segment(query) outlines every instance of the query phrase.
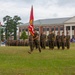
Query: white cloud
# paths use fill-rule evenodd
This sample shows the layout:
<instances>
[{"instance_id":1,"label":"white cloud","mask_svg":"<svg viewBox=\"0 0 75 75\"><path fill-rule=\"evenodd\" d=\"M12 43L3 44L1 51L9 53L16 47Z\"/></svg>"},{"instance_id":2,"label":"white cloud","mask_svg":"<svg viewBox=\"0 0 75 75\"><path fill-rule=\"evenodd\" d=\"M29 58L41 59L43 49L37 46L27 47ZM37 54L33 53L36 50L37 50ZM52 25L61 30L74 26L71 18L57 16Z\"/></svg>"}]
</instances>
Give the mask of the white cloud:
<instances>
[{"instance_id":1,"label":"white cloud","mask_svg":"<svg viewBox=\"0 0 75 75\"><path fill-rule=\"evenodd\" d=\"M75 10L74 12L75 8L74 6L75 4L75 0L70 0L72 1L68 0L6 0L6 3L5 0L0 0L0 12L1 16L0 14L0 19L2 22L2 18L7 15L11 16L18 15L22 18L22 22L23 22L25 23L29 21L30 12L31 6L32 4L34 8L34 18L35 20L40 19L49 18L64 17L70 17L75 16Z\"/></svg>"}]
</instances>

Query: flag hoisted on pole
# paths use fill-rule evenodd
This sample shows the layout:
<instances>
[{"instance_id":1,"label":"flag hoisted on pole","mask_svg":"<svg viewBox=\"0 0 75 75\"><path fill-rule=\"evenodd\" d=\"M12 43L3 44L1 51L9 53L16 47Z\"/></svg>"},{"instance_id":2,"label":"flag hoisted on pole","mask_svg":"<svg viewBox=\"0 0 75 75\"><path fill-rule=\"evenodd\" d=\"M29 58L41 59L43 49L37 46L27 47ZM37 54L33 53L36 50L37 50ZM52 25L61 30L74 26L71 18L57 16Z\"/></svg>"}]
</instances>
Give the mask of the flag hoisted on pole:
<instances>
[{"instance_id":1,"label":"flag hoisted on pole","mask_svg":"<svg viewBox=\"0 0 75 75\"><path fill-rule=\"evenodd\" d=\"M30 26L29 24L28 29L31 35L34 36L34 27L33 23L34 19L33 10L33 5L31 8L30 14L30 18L29 22Z\"/></svg>"}]
</instances>

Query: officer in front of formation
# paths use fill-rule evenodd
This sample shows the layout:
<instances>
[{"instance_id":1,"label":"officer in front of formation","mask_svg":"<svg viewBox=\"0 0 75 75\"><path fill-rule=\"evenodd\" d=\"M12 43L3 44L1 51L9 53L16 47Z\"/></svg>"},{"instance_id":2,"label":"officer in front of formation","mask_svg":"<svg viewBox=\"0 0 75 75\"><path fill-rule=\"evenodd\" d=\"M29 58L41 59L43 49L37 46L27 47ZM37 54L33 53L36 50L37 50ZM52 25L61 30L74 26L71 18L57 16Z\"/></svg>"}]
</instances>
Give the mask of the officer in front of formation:
<instances>
[{"instance_id":1,"label":"officer in front of formation","mask_svg":"<svg viewBox=\"0 0 75 75\"><path fill-rule=\"evenodd\" d=\"M70 36L67 31L66 40L66 46L68 50L70 47Z\"/></svg>"},{"instance_id":2,"label":"officer in front of formation","mask_svg":"<svg viewBox=\"0 0 75 75\"><path fill-rule=\"evenodd\" d=\"M39 50L40 53L41 51L39 38L39 35L36 30L34 30L34 34L33 39L34 47L37 47L35 48Z\"/></svg>"},{"instance_id":3,"label":"officer in front of formation","mask_svg":"<svg viewBox=\"0 0 75 75\"><path fill-rule=\"evenodd\" d=\"M45 49L46 47L46 36L45 32L42 32L40 36L40 42L41 48Z\"/></svg>"},{"instance_id":4,"label":"officer in front of formation","mask_svg":"<svg viewBox=\"0 0 75 75\"><path fill-rule=\"evenodd\" d=\"M66 37L65 36L63 31L61 37L61 43L63 51L65 48Z\"/></svg>"},{"instance_id":5,"label":"officer in front of formation","mask_svg":"<svg viewBox=\"0 0 75 75\"><path fill-rule=\"evenodd\" d=\"M61 33L57 32L56 40L57 48L60 49L60 45L61 39L60 34Z\"/></svg>"},{"instance_id":6,"label":"officer in front of formation","mask_svg":"<svg viewBox=\"0 0 75 75\"><path fill-rule=\"evenodd\" d=\"M34 49L34 47L39 50L40 53L41 51L39 40L39 35L35 29L34 31L34 36L30 35L29 38L30 49L31 50L27 52L30 54L31 54L31 53Z\"/></svg>"}]
</instances>

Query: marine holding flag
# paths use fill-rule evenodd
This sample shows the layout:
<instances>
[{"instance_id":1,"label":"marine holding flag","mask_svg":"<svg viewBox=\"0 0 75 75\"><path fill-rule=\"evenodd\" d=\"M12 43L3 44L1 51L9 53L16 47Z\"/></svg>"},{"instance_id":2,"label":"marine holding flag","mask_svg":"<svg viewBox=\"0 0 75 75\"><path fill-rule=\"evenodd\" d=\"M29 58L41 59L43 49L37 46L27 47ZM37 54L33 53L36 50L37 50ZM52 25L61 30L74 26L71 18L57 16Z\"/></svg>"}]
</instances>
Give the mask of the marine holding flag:
<instances>
[{"instance_id":1,"label":"marine holding flag","mask_svg":"<svg viewBox=\"0 0 75 75\"><path fill-rule=\"evenodd\" d=\"M30 51L28 53L32 54L31 53L33 50L35 45L39 50L40 53L41 51L39 43L39 39L38 41L39 37L39 36L37 32L35 31L34 33L34 27L33 23L34 19L33 12L33 6L31 7L30 18L30 22L29 20L30 25L29 25L28 29L30 33L29 40L30 47Z\"/></svg>"}]
</instances>

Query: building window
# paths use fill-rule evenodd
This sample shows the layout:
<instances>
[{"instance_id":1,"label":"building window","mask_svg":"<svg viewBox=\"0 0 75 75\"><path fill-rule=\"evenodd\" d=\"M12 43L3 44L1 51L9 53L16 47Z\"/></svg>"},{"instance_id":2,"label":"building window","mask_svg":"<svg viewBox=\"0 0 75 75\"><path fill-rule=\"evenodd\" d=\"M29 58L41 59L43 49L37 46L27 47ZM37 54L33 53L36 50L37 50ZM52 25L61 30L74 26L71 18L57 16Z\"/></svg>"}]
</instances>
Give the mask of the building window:
<instances>
[{"instance_id":1,"label":"building window","mask_svg":"<svg viewBox=\"0 0 75 75\"><path fill-rule=\"evenodd\" d=\"M47 28L47 31L49 31L49 28Z\"/></svg>"},{"instance_id":2,"label":"building window","mask_svg":"<svg viewBox=\"0 0 75 75\"><path fill-rule=\"evenodd\" d=\"M24 29L21 30L24 31Z\"/></svg>"},{"instance_id":3,"label":"building window","mask_svg":"<svg viewBox=\"0 0 75 75\"><path fill-rule=\"evenodd\" d=\"M45 28L44 26L43 31L49 31L49 28Z\"/></svg>"},{"instance_id":4,"label":"building window","mask_svg":"<svg viewBox=\"0 0 75 75\"><path fill-rule=\"evenodd\" d=\"M58 27L57 26L55 30L58 31Z\"/></svg>"},{"instance_id":5,"label":"building window","mask_svg":"<svg viewBox=\"0 0 75 75\"><path fill-rule=\"evenodd\" d=\"M72 38L74 38L74 35L72 35Z\"/></svg>"},{"instance_id":6,"label":"building window","mask_svg":"<svg viewBox=\"0 0 75 75\"><path fill-rule=\"evenodd\" d=\"M39 31L39 28L35 28L36 31Z\"/></svg>"},{"instance_id":7,"label":"building window","mask_svg":"<svg viewBox=\"0 0 75 75\"><path fill-rule=\"evenodd\" d=\"M28 31L28 29L24 29L27 31Z\"/></svg>"},{"instance_id":8,"label":"building window","mask_svg":"<svg viewBox=\"0 0 75 75\"><path fill-rule=\"evenodd\" d=\"M53 31L54 31L54 28L50 29Z\"/></svg>"},{"instance_id":9,"label":"building window","mask_svg":"<svg viewBox=\"0 0 75 75\"><path fill-rule=\"evenodd\" d=\"M70 26L68 26L67 25L66 30L70 30Z\"/></svg>"},{"instance_id":10,"label":"building window","mask_svg":"<svg viewBox=\"0 0 75 75\"><path fill-rule=\"evenodd\" d=\"M65 28L61 27L60 30L63 30Z\"/></svg>"},{"instance_id":11,"label":"building window","mask_svg":"<svg viewBox=\"0 0 75 75\"><path fill-rule=\"evenodd\" d=\"M21 32L21 29L19 29L19 32Z\"/></svg>"},{"instance_id":12,"label":"building window","mask_svg":"<svg viewBox=\"0 0 75 75\"><path fill-rule=\"evenodd\" d=\"M46 31L46 28L44 26L43 31Z\"/></svg>"},{"instance_id":13,"label":"building window","mask_svg":"<svg viewBox=\"0 0 75 75\"><path fill-rule=\"evenodd\" d=\"M72 26L72 30L74 30L75 26Z\"/></svg>"}]
</instances>

